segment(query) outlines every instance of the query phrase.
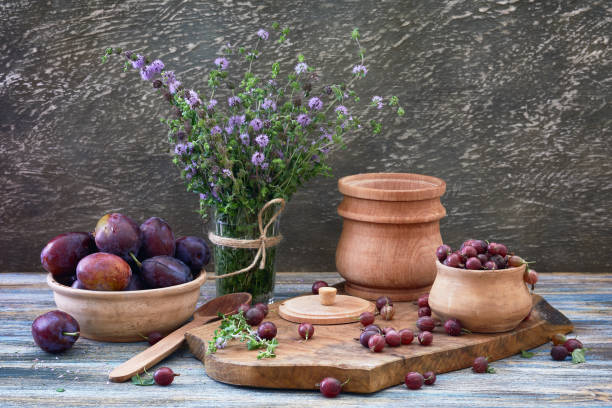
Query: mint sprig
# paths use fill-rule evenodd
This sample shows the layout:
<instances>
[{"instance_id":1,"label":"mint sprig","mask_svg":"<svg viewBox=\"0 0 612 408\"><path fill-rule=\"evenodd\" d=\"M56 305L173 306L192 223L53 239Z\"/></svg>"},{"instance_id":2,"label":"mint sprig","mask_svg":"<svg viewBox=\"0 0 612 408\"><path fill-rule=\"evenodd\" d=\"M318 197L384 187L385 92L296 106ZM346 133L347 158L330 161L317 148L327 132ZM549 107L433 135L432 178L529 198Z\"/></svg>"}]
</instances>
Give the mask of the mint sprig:
<instances>
[{"instance_id":1,"label":"mint sprig","mask_svg":"<svg viewBox=\"0 0 612 408\"><path fill-rule=\"evenodd\" d=\"M230 316L222 315L222 321L220 327L215 330L213 338L208 343L206 354L212 354L220 349L224 348L228 341L237 339L246 344L248 350L255 350L266 349L258 352L257 359L276 357L275 350L279 342L275 339L269 340L260 338L255 331L251 329L246 320L242 311L238 313Z\"/></svg>"},{"instance_id":2,"label":"mint sprig","mask_svg":"<svg viewBox=\"0 0 612 408\"><path fill-rule=\"evenodd\" d=\"M585 355L585 350L581 348L577 348L572 351L572 363L575 364L584 363L586 362Z\"/></svg>"},{"instance_id":3,"label":"mint sprig","mask_svg":"<svg viewBox=\"0 0 612 408\"><path fill-rule=\"evenodd\" d=\"M525 350L521 350L521 357L524 358L532 358L535 354L534 352L530 352Z\"/></svg>"}]
</instances>

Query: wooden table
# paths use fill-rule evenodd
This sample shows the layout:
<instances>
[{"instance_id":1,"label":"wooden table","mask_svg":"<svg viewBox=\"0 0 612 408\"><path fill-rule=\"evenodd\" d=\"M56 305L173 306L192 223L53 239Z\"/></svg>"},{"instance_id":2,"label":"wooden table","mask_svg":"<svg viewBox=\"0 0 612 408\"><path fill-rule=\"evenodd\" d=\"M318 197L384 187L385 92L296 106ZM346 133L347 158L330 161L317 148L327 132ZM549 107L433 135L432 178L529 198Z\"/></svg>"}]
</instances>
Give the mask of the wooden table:
<instances>
[{"instance_id":1,"label":"wooden table","mask_svg":"<svg viewBox=\"0 0 612 408\"><path fill-rule=\"evenodd\" d=\"M482 406L612 406L612 274L542 273L536 291L575 323L575 333L589 349L586 363L574 365L569 362L555 362L549 357L550 345L545 345L533 350L536 354L531 360L516 356L493 363L496 374L474 374L468 369L440 375L435 385L411 392L402 384L371 395L342 393L337 399L326 399L317 391L284 391L239 387L216 382L206 376L204 367L184 346L163 363L181 374L170 387L140 387L127 383L109 383L106 378L111 369L146 347L147 343L102 343L80 338L71 351L57 356L45 353L34 344L30 332L31 323L36 316L55 308L51 291L47 288L44 274L20 273L2 273L0 280L0 407L51 406L72 407L135 406L198 406L355 406ZM310 290L311 283L319 278L334 284L342 279L335 273L282 273L277 276L276 299L287 298ZM214 296L214 284L209 282L202 287L201 301Z\"/></svg>"}]
</instances>

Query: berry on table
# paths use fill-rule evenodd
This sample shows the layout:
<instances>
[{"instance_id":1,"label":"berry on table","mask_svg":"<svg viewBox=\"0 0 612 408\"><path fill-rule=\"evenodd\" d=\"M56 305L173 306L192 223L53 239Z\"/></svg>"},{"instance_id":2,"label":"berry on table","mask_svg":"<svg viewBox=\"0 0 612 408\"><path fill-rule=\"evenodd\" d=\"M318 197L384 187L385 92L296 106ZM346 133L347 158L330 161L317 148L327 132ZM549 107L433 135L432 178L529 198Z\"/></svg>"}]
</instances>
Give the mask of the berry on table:
<instances>
[{"instance_id":1,"label":"berry on table","mask_svg":"<svg viewBox=\"0 0 612 408\"><path fill-rule=\"evenodd\" d=\"M327 282L319 280L320 281L315 281L312 286L311 290L313 294L318 295L319 291L319 288L329 286Z\"/></svg>"},{"instance_id":2,"label":"berry on table","mask_svg":"<svg viewBox=\"0 0 612 408\"><path fill-rule=\"evenodd\" d=\"M166 386L170 385L173 381L175 376L179 376L180 374L175 373L168 367L160 367L154 372L153 377L155 383L162 386Z\"/></svg>"},{"instance_id":3,"label":"berry on table","mask_svg":"<svg viewBox=\"0 0 612 408\"><path fill-rule=\"evenodd\" d=\"M314 327L312 324L305 322L306 323L301 323L298 327L298 333L302 339L307 340L313 337L314 333Z\"/></svg>"},{"instance_id":4,"label":"berry on table","mask_svg":"<svg viewBox=\"0 0 612 408\"><path fill-rule=\"evenodd\" d=\"M393 306L389 304L385 304L380 310L380 316L385 320L392 320L395 313L395 310Z\"/></svg>"},{"instance_id":5,"label":"berry on table","mask_svg":"<svg viewBox=\"0 0 612 408\"><path fill-rule=\"evenodd\" d=\"M493 368L489 366L488 362L488 358L484 357L480 356L482 357L478 357L474 360L472 368L474 372L479 373L493 373L495 372Z\"/></svg>"},{"instance_id":6,"label":"berry on table","mask_svg":"<svg viewBox=\"0 0 612 408\"><path fill-rule=\"evenodd\" d=\"M375 317L373 313L369 312L364 312L360 314L359 319L360 323L365 327L372 324L375 320Z\"/></svg>"},{"instance_id":7,"label":"berry on table","mask_svg":"<svg viewBox=\"0 0 612 408\"><path fill-rule=\"evenodd\" d=\"M429 307L429 302L428 304L429 297L429 293L428 293L421 295L418 299L417 304L419 308L424 307Z\"/></svg>"},{"instance_id":8,"label":"berry on table","mask_svg":"<svg viewBox=\"0 0 612 408\"><path fill-rule=\"evenodd\" d=\"M430 371L423 373L424 380L424 384L427 385L432 385L435 383L436 379L436 375L434 372Z\"/></svg>"},{"instance_id":9,"label":"berry on table","mask_svg":"<svg viewBox=\"0 0 612 408\"><path fill-rule=\"evenodd\" d=\"M559 345L557 346L553 346L551 349L551 356L554 360L558 361L562 361L566 359L566 357L570 354L565 346Z\"/></svg>"},{"instance_id":10,"label":"berry on table","mask_svg":"<svg viewBox=\"0 0 612 408\"><path fill-rule=\"evenodd\" d=\"M408 389L415 390L419 389L423 386L424 382L424 378L420 373L414 372L410 372L406 374L405 379L405 383Z\"/></svg>"},{"instance_id":11,"label":"berry on table","mask_svg":"<svg viewBox=\"0 0 612 408\"><path fill-rule=\"evenodd\" d=\"M579 349L583 348L583 344L577 339L575 338L571 338L573 339L567 339L563 345L567 350L571 354L575 349Z\"/></svg>"},{"instance_id":12,"label":"berry on table","mask_svg":"<svg viewBox=\"0 0 612 408\"><path fill-rule=\"evenodd\" d=\"M420 344L424 346L427 346L433 343L433 335L431 332L427 331L423 331L418 334L417 338Z\"/></svg>"},{"instance_id":13,"label":"berry on table","mask_svg":"<svg viewBox=\"0 0 612 408\"><path fill-rule=\"evenodd\" d=\"M318 384L320 391L325 397L329 398L333 398L339 395L342 389L343 384L335 378L331 377L326 377Z\"/></svg>"},{"instance_id":14,"label":"berry on table","mask_svg":"<svg viewBox=\"0 0 612 408\"><path fill-rule=\"evenodd\" d=\"M432 314L430 307L426 306L422 307L420 307L418 311L418 317L429 316L431 316L431 312Z\"/></svg>"},{"instance_id":15,"label":"berry on table","mask_svg":"<svg viewBox=\"0 0 612 408\"><path fill-rule=\"evenodd\" d=\"M277 328L276 326L273 322L267 321L260 324L257 330L257 335L262 339L271 340L275 337L276 337L277 332Z\"/></svg>"},{"instance_id":16,"label":"berry on table","mask_svg":"<svg viewBox=\"0 0 612 408\"><path fill-rule=\"evenodd\" d=\"M391 306L394 304L393 303L390 298L386 296L381 296L383 297L379 297L376 301L376 306L377 310L381 310L383 306L387 305Z\"/></svg>"},{"instance_id":17,"label":"berry on table","mask_svg":"<svg viewBox=\"0 0 612 408\"><path fill-rule=\"evenodd\" d=\"M433 331L435 326L435 322L432 317L428 316L419 317L416 323L417 328L421 331Z\"/></svg>"},{"instance_id":18,"label":"berry on table","mask_svg":"<svg viewBox=\"0 0 612 408\"><path fill-rule=\"evenodd\" d=\"M380 352L384 349L386 342L383 336L379 334L374 334L369 338L368 343L368 348L373 352Z\"/></svg>"},{"instance_id":19,"label":"berry on table","mask_svg":"<svg viewBox=\"0 0 612 408\"><path fill-rule=\"evenodd\" d=\"M412 330L408 329L400 329L399 333L401 340L401 344L406 345L411 344L414 338L414 334Z\"/></svg>"}]
</instances>

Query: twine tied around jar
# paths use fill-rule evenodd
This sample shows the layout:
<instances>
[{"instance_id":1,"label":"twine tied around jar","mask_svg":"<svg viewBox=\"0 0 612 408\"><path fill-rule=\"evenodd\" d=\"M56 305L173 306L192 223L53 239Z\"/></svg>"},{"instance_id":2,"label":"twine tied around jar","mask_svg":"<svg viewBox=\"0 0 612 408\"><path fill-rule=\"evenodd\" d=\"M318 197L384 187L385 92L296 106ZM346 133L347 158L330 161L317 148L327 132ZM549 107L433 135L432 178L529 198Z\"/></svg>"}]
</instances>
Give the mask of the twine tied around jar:
<instances>
[{"instance_id":1,"label":"twine tied around jar","mask_svg":"<svg viewBox=\"0 0 612 408\"><path fill-rule=\"evenodd\" d=\"M258 213L258 224L260 237L256 239L238 239L219 236L210 231L208 237L213 244L227 247L245 249L258 249L258 250L251 264L243 269L222 275L211 275L206 279L220 279L240 274L251 270L259 262L259 269L264 269L266 260L266 248L275 246L279 244L283 238L281 234L271 237L267 237L267 230L281 214L285 207L285 200L282 198L276 198L269 201L262 207ZM263 224L263 214L267 208L275 204L279 204L280 206L265 226Z\"/></svg>"}]
</instances>

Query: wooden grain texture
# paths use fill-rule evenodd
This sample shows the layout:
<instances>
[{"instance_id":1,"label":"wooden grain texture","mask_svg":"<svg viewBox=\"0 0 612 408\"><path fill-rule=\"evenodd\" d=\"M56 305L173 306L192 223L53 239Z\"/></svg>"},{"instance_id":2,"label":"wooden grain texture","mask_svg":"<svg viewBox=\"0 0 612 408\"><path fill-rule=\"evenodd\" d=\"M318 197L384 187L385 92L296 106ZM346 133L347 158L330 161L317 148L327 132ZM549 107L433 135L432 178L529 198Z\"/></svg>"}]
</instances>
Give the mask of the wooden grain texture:
<instances>
[{"instance_id":1,"label":"wooden grain texture","mask_svg":"<svg viewBox=\"0 0 612 408\"><path fill-rule=\"evenodd\" d=\"M403 382L406 373L411 371L444 373L471 366L476 357L485 356L494 361L546 343L554 333L569 333L573 328L571 322L539 296L534 296L534 309L530 318L512 331L495 334L469 334L456 337L448 336L440 326L434 330L434 342L429 346L421 346L416 339L409 345L394 348L386 346L382 353L373 353L356 341L363 327L358 321L348 324L325 326L315 325L315 332L312 339L306 342L302 341L297 332L298 324L285 321L277 313L282 301L270 306L270 313L265 320L274 322L278 329L277 337L279 345L274 359L257 360L255 351L249 351L242 342L234 342L213 354L206 355L207 344L220 323L211 323L189 331L185 336L191 351L205 364L208 375L217 380L231 384L273 388L316 389L315 385L327 376L333 376L342 382L351 379L343 388L348 392L371 393ZM417 306L407 302L394 302L396 312L393 320L386 321L378 317L375 323L382 327L411 328L416 334Z\"/></svg>"},{"instance_id":2,"label":"wooden grain texture","mask_svg":"<svg viewBox=\"0 0 612 408\"><path fill-rule=\"evenodd\" d=\"M246 303L251 303L252 297L250 293L236 293L222 296L213 299L200 306L195 312L191 321L168 334L156 343L142 352L132 357L114 369L109 375L110 380L116 382L121 382L129 380L133 376L141 373L160 362L180 347L184 342L185 333L189 330L195 328L218 318L218 313L227 314L235 313L240 305Z\"/></svg>"},{"instance_id":3,"label":"wooden grain texture","mask_svg":"<svg viewBox=\"0 0 612 408\"><path fill-rule=\"evenodd\" d=\"M280 302L275 308L281 318L298 323L306 322L314 324L338 324L351 322L355 322L363 312L374 312L376 308L374 303L368 301L357 297L344 295L341 294L336 296L334 305L322 305L318 295L301 296Z\"/></svg>"},{"instance_id":4,"label":"wooden grain texture","mask_svg":"<svg viewBox=\"0 0 612 408\"><path fill-rule=\"evenodd\" d=\"M587 355L587 363L580 365L550 360L548 345L532 349L537 354L531 359L524 359L517 355L492 363L498 374L485 376L473 374L467 369L440 375L435 385L412 393L401 384L370 395L345 393L332 400L324 399L317 391L271 390L231 386L212 380L205 373L205 367L183 346L163 363L181 374L170 387L136 387L128 383L111 383L107 381L108 372L123 361L147 347L148 343L102 343L80 338L74 348L58 357L43 352L34 345L30 333L31 322L38 315L54 308L53 299L42 274L0 274L0 407L111 407L160 406L184 407L221 406L235 407L254 406L315 406L328 407L364 405L376 407L405 406L424 401L430 406L443 407L468 406L478 408L502 406L514 407L569 406L592 407L609 407L612 403L612 278L611 274L541 274L536 291L573 321L576 335L591 349ZM277 277L276 298L283 299L308 292L313 281L321 279L333 284L341 280L337 273L279 273ZM215 285L209 282L202 287L201 302L214 296ZM60 394L54 390L62 386L66 391Z\"/></svg>"},{"instance_id":5,"label":"wooden grain texture","mask_svg":"<svg viewBox=\"0 0 612 408\"><path fill-rule=\"evenodd\" d=\"M343 177L338 182L338 189L345 197L338 207L338 214L343 217L342 231L336 250L336 265L338 272L347 280L346 289L348 294L374 300L383 295L391 296L394 301L414 300L421 294L427 292L436 276L435 249L442 244L438 221L447 213L439 201L447 186L443 180L425 175L398 173L370 173Z\"/></svg>"},{"instance_id":6,"label":"wooden grain texture","mask_svg":"<svg viewBox=\"0 0 612 408\"><path fill-rule=\"evenodd\" d=\"M501 332L514 329L528 314L532 307L532 300L524 278L526 266L496 270L469 270L449 267L436 260L437 274L436 279L430 291L429 304L432 310L442 319L457 318L464 327L474 332Z\"/></svg>"},{"instance_id":7,"label":"wooden grain texture","mask_svg":"<svg viewBox=\"0 0 612 408\"><path fill-rule=\"evenodd\" d=\"M73 288L57 283L49 273L47 277L47 282L53 292L54 298L57 308L70 314L79 322L82 337L100 341L121 342L139 342L149 333L155 331L166 334L171 332L184 323L192 316L199 298L200 288L206 281L206 273L203 269L201 274L193 280L181 285L138 291L92 291ZM149 310L144 315L141 310Z\"/></svg>"},{"instance_id":8,"label":"wooden grain texture","mask_svg":"<svg viewBox=\"0 0 612 408\"><path fill-rule=\"evenodd\" d=\"M538 271L611 271L612 257L590 255L612 246L612 131L610 95L610 0L497 0L280 1L242 2L222 0L183 2L164 0L144 3L140 0L108 1L16 1L1 1L0 16L3 47L0 56L0 214L0 266L3 271L37 271L40 250L50 238L63 231L90 231L104 213L117 210L141 222L154 215L166 219L177 235L203 235L197 195L187 191L171 158L166 126L157 119L174 115L162 98L131 69L124 73L121 58L98 64L105 46L120 46L164 61L186 87L209 95L205 81L224 43L252 45L257 31L276 21L291 28L288 45L276 48L271 40L260 44L262 55L252 68L266 78L272 59L281 65L279 80L293 70L298 52L320 73L310 95L322 95L322 87L330 83L346 83L359 59L349 32L359 26L368 76L354 83L361 102L348 113L362 119L363 130L347 133L347 149L331 152L330 161L334 177L313 180L300 189L283 214L282 228L285 239L277 256L279 271L335 271L334 254L342 223L335 210L342 197L336 187L338 177L363 172L415 172L440 177L448 183L447 193L441 198L450 216L440 222L444 241L457 246L468 237L503 241L527 259L537 259ZM390 107L365 109L373 95L397 96L407 115L396 119ZM230 59L230 76L235 84L243 70L237 54ZM374 118L382 120L382 132L372 136L367 121ZM229 89L220 90L215 95L225 107Z\"/></svg>"}]
</instances>

